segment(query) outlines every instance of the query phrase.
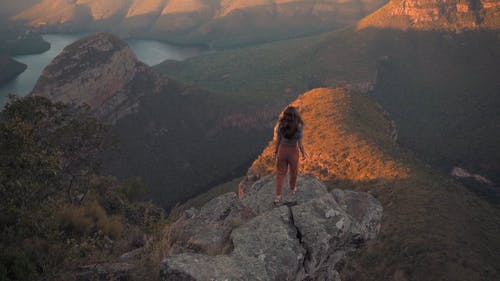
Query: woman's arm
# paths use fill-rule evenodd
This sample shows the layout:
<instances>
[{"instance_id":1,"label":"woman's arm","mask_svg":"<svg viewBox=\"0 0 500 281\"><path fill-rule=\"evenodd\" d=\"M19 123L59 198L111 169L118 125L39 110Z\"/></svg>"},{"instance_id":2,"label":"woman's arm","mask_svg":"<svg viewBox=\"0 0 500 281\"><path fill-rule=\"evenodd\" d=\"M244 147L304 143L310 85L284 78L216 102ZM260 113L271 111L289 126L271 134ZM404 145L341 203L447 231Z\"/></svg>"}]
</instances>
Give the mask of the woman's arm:
<instances>
[{"instance_id":1,"label":"woman's arm","mask_svg":"<svg viewBox=\"0 0 500 281\"><path fill-rule=\"evenodd\" d=\"M278 151L280 143L281 143L281 137L278 135L275 146L274 156L276 159Z\"/></svg>"},{"instance_id":2,"label":"woman's arm","mask_svg":"<svg viewBox=\"0 0 500 281\"><path fill-rule=\"evenodd\" d=\"M280 130L281 126L279 123L276 127L275 132L275 140L276 138L275 146L274 157L276 160L280 142L281 144L281 134Z\"/></svg>"},{"instance_id":3,"label":"woman's arm","mask_svg":"<svg viewBox=\"0 0 500 281\"><path fill-rule=\"evenodd\" d=\"M302 140L303 136L303 125L300 125L299 127L298 144L300 150L304 159L307 158L307 155L303 146Z\"/></svg>"},{"instance_id":4,"label":"woman's arm","mask_svg":"<svg viewBox=\"0 0 500 281\"><path fill-rule=\"evenodd\" d=\"M304 149L302 142L302 139L299 139L298 142L299 148L302 154L302 156L304 159L307 158L307 154Z\"/></svg>"}]
</instances>

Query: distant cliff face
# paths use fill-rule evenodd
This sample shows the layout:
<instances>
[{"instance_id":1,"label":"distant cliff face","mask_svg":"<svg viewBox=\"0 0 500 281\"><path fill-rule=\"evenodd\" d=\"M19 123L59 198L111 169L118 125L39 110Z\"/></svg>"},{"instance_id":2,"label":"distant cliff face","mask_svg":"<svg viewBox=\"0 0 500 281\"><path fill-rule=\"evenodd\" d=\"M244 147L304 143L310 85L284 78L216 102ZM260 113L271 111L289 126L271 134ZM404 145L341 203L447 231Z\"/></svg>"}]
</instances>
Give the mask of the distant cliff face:
<instances>
[{"instance_id":1,"label":"distant cliff face","mask_svg":"<svg viewBox=\"0 0 500 281\"><path fill-rule=\"evenodd\" d=\"M273 0L269 1L255 0L239 0L235 1L219 0L212 1L192 0L132 0L80 0L76 1L56 0L40 0L29 8L12 15L13 19L25 22L30 26L44 30L110 30L136 36L151 36L186 43L205 43L219 45L233 45L284 38L313 33L352 24L381 6L386 0L333 0L319 1L299 0L293 1Z\"/></svg>"},{"instance_id":2,"label":"distant cliff face","mask_svg":"<svg viewBox=\"0 0 500 281\"><path fill-rule=\"evenodd\" d=\"M110 34L100 33L86 37L70 45L47 66L34 87L33 94L47 97L56 101L89 105L98 117L104 120L113 122L130 112L136 107L139 98L148 93L157 93L168 81L139 61L126 43Z\"/></svg>"},{"instance_id":3,"label":"distant cliff face","mask_svg":"<svg viewBox=\"0 0 500 281\"><path fill-rule=\"evenodd\" d=\"M359 24L359 28L372 27L407 29L409 28L423 30L439 29L450 30L460 30L484 28L489 29L498 29L500 26L500 1L490 0L462 0L442 1L420 0L393 0L378 11L364 19Z\"/></svg>"}]
</instances>

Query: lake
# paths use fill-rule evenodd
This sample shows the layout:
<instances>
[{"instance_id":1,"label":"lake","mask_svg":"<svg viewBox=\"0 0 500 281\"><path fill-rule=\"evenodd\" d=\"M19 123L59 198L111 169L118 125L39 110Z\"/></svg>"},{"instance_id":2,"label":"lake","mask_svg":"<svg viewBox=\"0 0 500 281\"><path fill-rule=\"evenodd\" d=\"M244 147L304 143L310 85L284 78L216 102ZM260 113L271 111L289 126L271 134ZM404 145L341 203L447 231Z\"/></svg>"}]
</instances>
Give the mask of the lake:
<instances>
[{"instance_id":1,"label":"lake","mask_svg":"<svg viewBox=\"0 0 500 281\"><path fill-rule=\"evenodd\" d=\"M27 65L27 69L15 79L0 87L0 109L4 106L8 99L8 95L12 93L20 96L24 96L30 93L43 70L51 61L55 57L62 51L64 47L76 41L87 34L47 34L43 36L44 40L51 44L50 50L40 54L17 56L14 59ZM202 54L203 50L195 47L184 47L174 46L163 42L152 40L128 39L127 42L136 55L139 60L151 66L160 63L166 59L181 60Z\"/></svg>"}]
</instances>

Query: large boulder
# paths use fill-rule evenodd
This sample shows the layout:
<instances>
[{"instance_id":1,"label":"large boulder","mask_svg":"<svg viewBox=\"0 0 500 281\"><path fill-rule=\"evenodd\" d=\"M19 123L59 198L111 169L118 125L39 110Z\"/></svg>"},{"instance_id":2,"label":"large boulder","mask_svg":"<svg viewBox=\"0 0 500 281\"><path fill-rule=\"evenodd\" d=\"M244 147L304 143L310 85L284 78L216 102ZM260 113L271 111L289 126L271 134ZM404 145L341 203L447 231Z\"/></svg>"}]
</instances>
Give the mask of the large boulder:
<instances>
[{"instance_id":1,"label":"large boulder","mask_svg":"<svg viewBox=\"0 0 500 281\"><path fill-rule=\"evenodd\" d=\"M243 199L239 200L235 193L225 194L209 202L199 210L194 208L189 210L173 225L171 237L175 237L173 244L175 249L161 264L161 280L341 280L334 266L348 253L362 246L365 241L375 238L379 230L382 216L382 208L379 202L369 194L345 190L335 189L330 193L323 183L313 176L300 175L297 182L298 193L293 196L289 190L285 188L282 206L276 208L272 205L275 189L275 176L271 175L258 180L247 190ZM217 255L210 255L207 250L210 241L227 251ZM201 236L203 243L197 242L198 247L193 247L193 241L200 241ZM178 237L191 237L188 243ZM232 245L231 249L221 245Z\"/></svg>"}]
</instances>

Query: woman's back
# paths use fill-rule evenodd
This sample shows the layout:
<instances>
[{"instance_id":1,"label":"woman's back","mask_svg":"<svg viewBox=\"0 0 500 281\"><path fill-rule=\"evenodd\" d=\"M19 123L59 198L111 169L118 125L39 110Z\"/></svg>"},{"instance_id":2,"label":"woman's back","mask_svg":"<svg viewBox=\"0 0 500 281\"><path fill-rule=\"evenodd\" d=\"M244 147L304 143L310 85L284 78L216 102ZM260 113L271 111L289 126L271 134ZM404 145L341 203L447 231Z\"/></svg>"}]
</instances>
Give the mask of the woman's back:
<instances>
[{"instance_id":1,"label":"woman's back","mask_svg":"<svg viewBox=\"0 0 500 281\"><path fill-rule=\"evenodd\" d=\"M280 122L280 123L277 129L277 133L279 138L281 138L281 143L287 145L291 145L296 146L299 140L302 138L303 130L302 124L291 123L288 124Z\"/></svg>"}]
</instances>

